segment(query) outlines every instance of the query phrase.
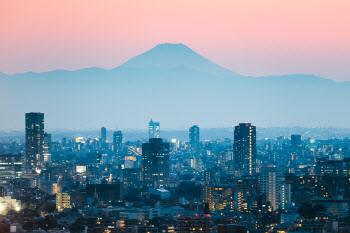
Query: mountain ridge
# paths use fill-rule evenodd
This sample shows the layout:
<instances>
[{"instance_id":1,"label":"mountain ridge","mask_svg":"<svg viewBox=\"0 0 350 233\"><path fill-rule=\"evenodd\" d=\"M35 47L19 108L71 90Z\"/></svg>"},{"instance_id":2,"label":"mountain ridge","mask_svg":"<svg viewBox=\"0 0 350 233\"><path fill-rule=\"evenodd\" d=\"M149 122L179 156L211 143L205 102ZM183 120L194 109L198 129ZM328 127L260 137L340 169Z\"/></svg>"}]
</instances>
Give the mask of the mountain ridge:
<instances>
[{"instance_id":1,"label":"mountain ridge","mask_svg":"<svg viewBox=\"0 0 350 233\"><path fill-rule=\"evenodd\" d=\"M40 75L63 72L87 72L91 71L96 72L98 71L103 72L113 71L121 69L142 69L147 67L155 69L159 68L163 70L173 69L177 67L185 66L191 68L197 69L199 71L204 71L196 67L190 66L185 63L179 65L178 62L172 63L172 65L167 67L159 67L159 63L155 65L136 65L145 62L143 61L138 61L139 57L147 56L151 53L158 52L169 52L169 50L173 52L179 50L181 50L180 53L185 54L190 54L190 56L196 55L197 56L204 61L212 65L221 70L217 73L213 72L208 72L217 75L223 75L240 77L259 78L295 78L296 76L326 80L339 83L346 83L350 81L343 81L339 82L334 80L318 76L311 74L297 74L299 73L292 74L270 75L260 76L256 76L242 75L223 67L212 62L203 56L197 53L193 50L187 46L181 43L176 44L170 43L163 43L157 45L149 50L134 57L130 59L118 66L110 69L108 69L97 67L90 67L74 70L68 70L60 69L49 71L40 72L36 72L30 71L22 73L7 74L0 71L0 77L3 76L11 77L18 76L23 76L27 75L31 76ZM159 60L163 60L163 54ZM173 54L168 54L170 58Z\"/></svg>"}]
</instances>

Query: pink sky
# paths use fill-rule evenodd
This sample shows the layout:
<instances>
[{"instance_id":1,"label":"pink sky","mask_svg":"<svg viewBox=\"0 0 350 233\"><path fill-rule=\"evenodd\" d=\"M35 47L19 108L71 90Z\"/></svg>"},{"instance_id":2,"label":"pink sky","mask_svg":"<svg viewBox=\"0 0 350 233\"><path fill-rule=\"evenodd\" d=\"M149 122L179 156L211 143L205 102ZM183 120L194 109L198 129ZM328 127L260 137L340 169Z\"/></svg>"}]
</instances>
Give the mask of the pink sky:
<instances>
[{"instance_id":1,"label":"pink sky","mask_svg":"<svg viewBox=\"0 0 350 233\"><path fill-rule=\"evenodd\" d=\"M0 72L11 73L32 71L39 72L60 69L72 70L90 67L113 68L123 63L128 59L145 51L160 43L183 43L214 62L236 72L246 75L277 75L295 73L313 74L338 81L350 80L350 0L344 0L193 0L151 0L1 0L0 7Z\"/></svg>"}]
</instances>

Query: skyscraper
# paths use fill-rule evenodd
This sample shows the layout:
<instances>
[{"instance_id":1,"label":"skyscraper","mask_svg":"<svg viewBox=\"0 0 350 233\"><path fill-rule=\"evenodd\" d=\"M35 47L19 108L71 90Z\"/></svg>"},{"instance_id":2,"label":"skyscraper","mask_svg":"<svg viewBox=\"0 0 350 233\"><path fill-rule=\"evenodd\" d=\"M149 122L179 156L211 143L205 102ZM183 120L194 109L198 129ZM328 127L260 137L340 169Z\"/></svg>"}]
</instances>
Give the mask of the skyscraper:
<instances>
[{"instance_id":1,"label":"skyscraper","mask_svg":"<svg viewBox=\"0 0 350 233\"><path fill-rule=\"evenodd\" d=\"M45 133L44 134L44 162L51 162L51 134Z\"/></svg>"},{"instance_id":2,"label":"skyscraper","mask_svg":"<svg viewBox=\"0 0 350 233\"><path fill-rule=\"evenodd\" d=\"M106 128L105 127L101 127L100 130L100 139L102 143L105 143L106 141Z\"/></svg>"},{"instance_id":3,"label":"skyscraper","mask_svg":"<svg viewBox=\"0 0 350 233\"><path fill-rule=\"evenodd\" d=\"M150 140L152 138L160 138L160 123L158 122L153 122L152 118L151 121L149 123L149 136Z\"/></svg>"},{"instance_id":4,"label":"skyscraper","mask_svg":"<svg viewBox=\"0 0 350 233\"><path fill-rule=\"evenodd\" d=\"M25 162L26 170L33 170L42 168L44 161L44 113L35 112L25 113L25 138L26 144L25 151L26 157Z\"/></svg>"},{"instance_id":5,"label":"skyscraper","mask_svg":"<svg viewBox=\"0 0 350 233\"><path fill-rule=\"evenodd\" d=\"M237 126L235 126L234 137L234 152L235 170L239 173L243 175L251 175L255 174L256 170L256 127L251 125L250 123L241 123Z\"/></svg>"},{"instance_id":6,"label":"skyscraper","mask_svg":"<svg viewBox=\"0 0 350 233\"><path fill-rule=\"evenodd\" d=\"M163 143L162 138L151 138L148 143L142 143L142 165L143 181L148 185L157 188L162 188L169 184L169 143Z\"/></svg>"},{"instance_id":7,"label":"skyscraper","mask_svg":"<svg viewBox=\"0 0 350 233\"><path fill-rule=\"evenodd\" d=\"M198 153L199 151L200 132L198 125L193 125L195 126L190 127L189 132L189 141L192 155L193 154Z\"/></svg>"},{"instance_id":8,"label":"skyscraper","mask_svg":"<svg viewBox=\"0 0 350 233\"><path fill-rule=\"evenodd\" d=\"M120 131L115 131L113 134L113 141L114 151L119 150L123 149L122 148L122 146L123 136L122 131L118 130Z\"/></svg>"}]
</instances>

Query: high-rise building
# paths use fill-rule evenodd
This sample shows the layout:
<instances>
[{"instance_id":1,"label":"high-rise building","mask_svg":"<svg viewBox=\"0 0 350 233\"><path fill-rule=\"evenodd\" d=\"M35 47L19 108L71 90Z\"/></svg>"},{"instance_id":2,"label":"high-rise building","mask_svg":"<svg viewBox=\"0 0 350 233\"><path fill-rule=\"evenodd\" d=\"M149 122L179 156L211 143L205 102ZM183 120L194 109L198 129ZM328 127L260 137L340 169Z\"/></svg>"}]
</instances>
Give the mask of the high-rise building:
<instances>
[{"instance_id":1,"label":"high-rise building","mask_svg":"<svg viewBox=\"0 0 350 233\"><path fill-rule=\"evenodd\" d=\"M211 185L209 184L202 187L202 200L204 203L208 203L209 208L211 211L215 211L214 200L214 185Z\"/></svg>"},{"instance_id":2,"label":"high-rise building","mask_svg":"<svg viewBox=\"0 0 350 233\"><path fill-rule=\"evenodd\" d=\"M148 143L142 143L142 165L143 181L149 186L157 188L163 188L169 184L169 143L164 143L161 138L151 138Z\"/></svg>"},{"instance_id":3,"label":"high-rise building","mask_svg":"<svg viewBox=\"0 0 350 233\"><path fill-rule=\"evenodd\" d=\"M52 151L51 144L51 134L45 133L44 134L44 161L45 163L50 162L51 162L51 149Z\"/></svg>"},{"instance_id":4,"label":"high-rise building","mask_svg":"<svg viewBox=\"0 0 350 233\"><path fill-rule=\"evenodd\" d=\"M235 126L234 137L234 153L235 169L239 174L246 175L252 175L256 173L256 126L253 126L249 123L241 123L237 126Z\"/></svg>"},{"instance_id":5,"label":"high-rise building","mask_svg":"<svg viewBox=\"0 0 350 233\"><path fill-rule=\"evenodd\" d=\"M106 141L106 137L107 139L106 134L106 128L105 127L101 127L100 130L100 139L102 143L105 143Z\"/></svg>"},{"instance_id":6,"label":"high-rise building","mask_svg":"<svg viewBox=\"0 0 350 233\"><path fill-rule=\"evenodd\" d=\"M21 178L22 174L23 166L22 159L22 155L18 154L19 155L14 155L10 154L8 155L0 155L0 185L7 185L12 180Z\"/></svg>"},{"instance_id":7,"label":"high-rise building","mask_svg":"<svg viewBox=\"0 0 350 233\"><path fill-rule=\"evenodd\" d=\"M122 149L122 145L123 137L122 131L118 130L120 131L115 131L113 134L113 146L114 151L120 150Z\"/></svg>"},{"instance_id":8,"label":"high-rise building","mask_svg":"<svg viewBox=\"0 0 350 233\"><path fill-rule=\"evenodd\" d=\"M189 132L189 140L191 152L193 154L195 154L199 152L200 132L200 127L199 129L198 125L193 125L195 126L190 127Z\"/></svg>"},{"instance_id":9,"label":"high-rise building","mask_svg":"<svg viewBox=\"0 0 350 233\"><path fill-rule=\"evenodd\" d=\"M260 185L261 193L265 195L268 205L272 207L272 210L276 210L281 209L288 210L290 206L291 202L291 195L290 190L291 192L290 184L285 183L285 172L284 168L280 167L263 167L259 175L259 181Z\"/></svg>"},{"instance_id":10,"label":"high-rise building","mask_svg":"<svg viewBox=\"0 0 350 233\"><path fill-rule=\"evenodd\" d=\"M151 121L149 123L149 136L150 140L152 138L160 138L160 123L158 122L153 122L152 118Z\"/></svg>"},{"instance_id":11,"label":"high-rise building","mask_svg":"<svg viewBox=\"0 0 350 233\"><path fill-rule=\"evenodd\" d=\"M25 136L26 146L25 151L26 157L25 162L26 170L32 170L39 169L43 167L44 159L44 113L35 112L25 113Z\"/></svg>"}]
</instances>

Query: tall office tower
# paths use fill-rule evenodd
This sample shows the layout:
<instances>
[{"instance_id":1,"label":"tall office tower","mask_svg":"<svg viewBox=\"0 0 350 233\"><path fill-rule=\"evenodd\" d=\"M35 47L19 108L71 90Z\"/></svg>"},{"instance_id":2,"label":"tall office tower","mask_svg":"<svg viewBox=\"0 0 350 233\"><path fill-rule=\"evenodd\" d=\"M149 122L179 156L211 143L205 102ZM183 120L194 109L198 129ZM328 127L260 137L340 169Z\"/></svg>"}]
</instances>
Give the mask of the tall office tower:
<instances>
[{"instance_id":1,"label":"tall office tower","mask_svg":"<svg viewBox=\"0 0 350 233\"><path fill-rule=\"evenodd\" d=\"M199 125L195 125L189 128L189 140L191 152L193 154L195 154L199 152L200 130L198 126Z\"/></svg>"},{"instance_id":2,"label":"tall office tower","mask_svg":"<svg viewBox=\"0 0 350 233\"><path fill-rule=\"evenodd\" d=\"M51 134L45 133L44 134L44 162L51 162L51 149L52 151L51 144Z\"/></svg>"},{"instance_id":3,"label":"tall office tower","mask_svg":"<svg viewBox=\"0 0 350 233\"><path fill-rule=\"evenodd\" d=\"M115 131L113 134L113 146L114 151L121 150L122 148L122 144L123 136L122 131Z\"/></svg>"},{"instance_id":4,"label":"tall office tower","mask_svg":"<svg viewBox=\"0 0 350 233\"><path fill-rule=\"evenodd\" d=\"M44 161L44 113L36 113L33 112L25 114L25 137L26 145L25 152L26 156L25 161L26 170L33 170L42 168Z\"/></svg>"},{"instance_id":5,"label":"tall office tower","mask_svg":"<svg viewBox=\"0 0 350 233\"><path fill-rule=\"evenodd\" d=\"M149 136L150 140L152 138L160 138L160 123L158 122L153 122L152 118L151 121L149 123Z\"/></svg>"},{"instance_id":6,"label":"tall office tower","mask_svg":"<svg viewBox=\"0 0 350 233\"><path fill-rule=\"evenodd\" d=\"M265 194L267 203L271 206L273 211L280 209L288 210L291 202L290 198L290 184L286 184L285 179L285 172L284 168L280 167L263 167L259 175L259 180L261 192L263 194Z\"/></svg>"},{"instance_id":7,"label":"tall office tower","mask_svg":"<svg viewBox=\"0 0 350 233\"><path fill-rule=\"evenodd\" d=\"M169 182L169 143L163 143L162 138L151 138L148 143L142 143L142 165L143 181L149 186L157 188L164 188Z\"/></svg>"},{"instance_id":8,"label":"tall office tower","mask_svg":"<svg viewBox=\"0 0 350 233\"><path fill-rule=\"evenodd\" d=\"M251 125L250 123L241 123L237 126L235 126L234 137L234 153L235 169L239 174L246 175L252 175L256 173L256 127Z\"/></svg>"},{"instance_id":9,"label":"tall office tower","mask_svg":"<svg viewBox=\"0 0 350 233\"><path fill-rule=\"evenodd\" d=\"M100 130L100 139L102 143L105 143L106 141L106 128L105 127L101 127Z\"/></svg>"},{"instance_id":10,"label":"tall office tower","mask_svg":"<svg viewBox=\"0 0 350 233\"><path fill-rule=\"evenodd\" d=\"M302 144L301 135L296 134L292 134L294 135L291 135L291 144L292 148L296 148Z\"/></svg>"}]
</instances>

